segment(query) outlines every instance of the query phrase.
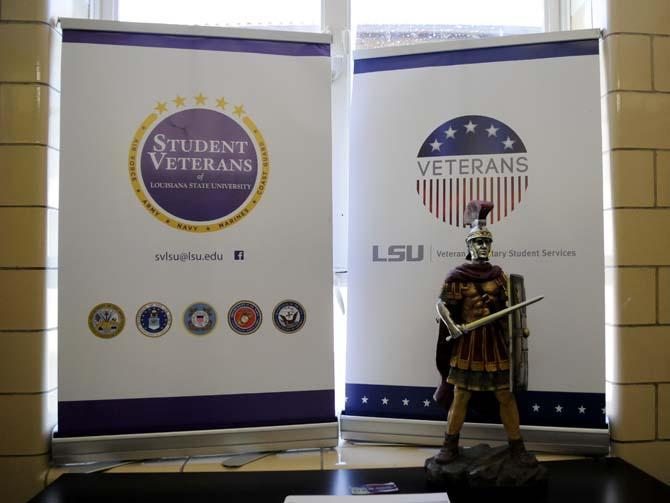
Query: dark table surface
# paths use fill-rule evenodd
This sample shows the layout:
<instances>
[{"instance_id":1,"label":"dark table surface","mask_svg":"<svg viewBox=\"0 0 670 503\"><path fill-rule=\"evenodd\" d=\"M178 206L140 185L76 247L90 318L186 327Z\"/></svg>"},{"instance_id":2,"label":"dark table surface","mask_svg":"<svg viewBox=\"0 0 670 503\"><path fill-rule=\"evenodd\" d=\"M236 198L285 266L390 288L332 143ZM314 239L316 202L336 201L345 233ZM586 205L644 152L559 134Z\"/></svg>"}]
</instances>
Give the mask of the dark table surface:
<instances>
[{"instance_id":1,"label":"dark table surface","mask_svg":"<svg viewBox=\"0 0 670 503\"><path fill-rule=\"evenodd\" d=\"M452 502L496 501L571 503L581 502L600 503L634 502L639 503L670 502L670 487L623 461L615 458L544 462L549 472L548 481L544 487L531 489L464 489L453 486L438 487L427 483L423 468L361 469L347 470L270 472L168 473L64 474L31 501L38 502L178 502L282 502L288 494L350 494L350 487L370 483L394 481L402 493L438 492L445 489Z\"/></svg>"}]
</instances>

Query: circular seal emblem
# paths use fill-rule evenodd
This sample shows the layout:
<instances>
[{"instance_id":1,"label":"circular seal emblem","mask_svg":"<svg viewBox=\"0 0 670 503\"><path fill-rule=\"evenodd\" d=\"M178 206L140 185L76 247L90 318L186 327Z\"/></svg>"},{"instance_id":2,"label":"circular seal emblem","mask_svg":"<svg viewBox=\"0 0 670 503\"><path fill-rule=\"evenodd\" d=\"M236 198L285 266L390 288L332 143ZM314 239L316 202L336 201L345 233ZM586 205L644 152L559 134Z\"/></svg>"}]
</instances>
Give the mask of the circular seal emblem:
<instances>
[{"instance_id":1,"label":"circular seal emblem","mask_svg":"<svg viewBox=\"0 0 670 503\"><path fill-rule=\"evenodd\" d=\"M189 332L194 335L206 335L210 333L216 324L217 318L216 313L212 307L208 304L199 302L193 304L186 309L183 318L184 324Z\"/></svg>"},{"instance_id":2,"label":"circular seal emblem","mask_svg":"<svg viewBox=\"0 0 670 503\"><path fill-rule=\"evenodd\" d=\"M447 120L427 135L419 148L414 166L416 177L412 184L419 201L436 220L455 227L464 227L468 223L461 220L468 201L482 199L496 202L496 207L489 215L489 223L493 224L509 217L525 200L533 165L531 156L521 136L507 124L496 118L482 115L464 115Z\"/></svg>"},{"instance_id":3,"label":"circular seal emblem","mask_svg":"<svg viewBox=\"0 0 670 503\"><path fill-rule=\"evenodd\" d=\"M258 305L250 301L244 300L236 303L228 310L228 322L232 330L241 335L246 335L254 333L260 326L262 322L262 313Z\"/></svg>"},{"instance_id":4,"label":"circular seal emblem","mask_svg":"<svg viewBox=\"0 0 670 503\"><path fill-rule=\"evenodd\" d=\"M208 97L201 93L191 98L179 96L172 100L159 101L137 130L132 140L129 153L129 174L132 187L142 206L160 221L176 229L193 232L214 232L230 226L244 218L256 205L263 195L269 174L269 158L266 143L261 133L242 105L233 106L222 97Z\"/></svg>"},{"instance_id":5,"label":"circular seal emblem","mask_svg":"<svg viewBox=\"0 0 670 503\"><path fill-rule=\"evenodd\" d=\"M278 304L273 311L273 321L277 329L285 333L294 333L300 330L304 325L306 318L304 307L296 301L292 300L287 300Z\"/></svg>"},{"instance_id":6,"label":"circular seal emblem","mask_svg":"<svg viewBox=\"0 0 670 503\"><path fill-rule=\"evenodd\" d=\"M148 337L159 337L163 335L170 329L172 322L172 316L170 311L165 305L155 302L144 304L139 310L136 315L136 326L141 333Z\"/></svg>"},{"instance_id":7,"label":"circular seal emblem","mask_svg":"<svg viewBox=\"0 0 670 503\"><path fill-rule=\"evenodd\" d=\"M102 303L97 305L90 311L88 319L88 325L91 332L98 337L105 339L109 339L118 335L123 329L125 325L125 316L121 308L114 304L110 303Z\"/></svg>"}]
</instances>

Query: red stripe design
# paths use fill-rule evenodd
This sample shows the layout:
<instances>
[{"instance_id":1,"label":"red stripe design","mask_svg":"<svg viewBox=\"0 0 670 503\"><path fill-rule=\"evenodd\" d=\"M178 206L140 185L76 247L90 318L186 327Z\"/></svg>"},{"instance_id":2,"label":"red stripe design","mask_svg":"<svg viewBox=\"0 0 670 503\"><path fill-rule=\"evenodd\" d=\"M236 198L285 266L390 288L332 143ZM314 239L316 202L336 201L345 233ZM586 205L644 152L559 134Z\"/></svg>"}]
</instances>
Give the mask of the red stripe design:
<instances>
[{"instance_id":1,"label":"red stripe design","mask_svg":"<svg viewBox=\"0 0 670 503\"><path fill-rule=\"evenodd\" d=\"M460 183L458 179L456 179L456 205L455 203L456 209L456 226L460 226L459 219L460 194Z\"/></svg>"},{"instance_id":2,"label":"red stripe design","mask_svg":"<svg viewBox=\"0 0 670 503\"><path fill-rule=\"evenodd\" d=\"M446 220L446 179L443 178L442 181L442 221L445 222Z\"/></svg>"},{"instance_id":3,"label":"red stripe design","mask_svg":"<svg viewBox=\"0 0 670 503\"><path fill-rule=\"evenodd\" d=\"M463 214L465 213L466 203L467 205L466 188L466 179L463 179L463 187L462 189L463 195L462 202L463 200L462 209ZM463 225L464 228L466 226L466 222L464 220Z\"/></svg>"},{"instance_id":4,"label":"red stripe design","mask_svg":"<svg viewBox=\"0 0 670 503\"><path fill-rule=\"evenodd\" d=\"M432 215L433 209L433 181L434 180L430 179L429 184L430 189L429 206L429 210L431 213Z\"/></svg>"},{"instance_id":5,"label":"red stripe design","mask_svg":"<svg viewBox=\"0 0 670 503\"><path fill-rule=\"evenodd\" d=\"M498 214L497 221L500 221L501 217L501 213L500 194L500 178L497 178L497 206Z\"/></svg>"},{"instance_id":6,"label":"red stripe design","mask_svg":"<svg viewBox=\"0 0 670 503\"><path fill-rule=\"evenodd\" d=\"M489 198L492 202L493 201L494 197L494 178L490 178L490 193ZM493 224L494 222L494 211L491 211L490 216L491 214L491 222L489 223Z\"/></svg>"},{"instance_id":7,"label":"red stripe design","mask_svg":"<svg viewBox=\"0 0 670 503\"><path fill-rule=\"evenodd\" d=\"M524 193L528 187L529 181L528 176L502 176L504 177L449 178L448 196L446 177L431 179L416 180L416 193L423 201L424 205L436 219L446 223L447 219L447 204L449 224L459 227L465 227L469 224L461 217L469 201L482 199L493 201L497 207L497 214L495 208L490 214L490 223L494 224L509 216L521 203Z\"/></svg>"},{"instance_id":8,"label":"red stripe design","mask_svg":"<svg viewBox=\"0 0 670 503\"><path fill-rule=\"evenodd\" d=\"M504 177L504 181L503 179L504 185L504 216L507 217L508 211L508 196L507 181L507 177Z\"/></svg>"},{"instance_id":9,"label":"red stripe design","mask_svg":"<svg viewBox=\"0 0 670 503\"><path fill-rule=\"evenodd\" d=\"M449 203L449 219L450 225L453 225L453 181L454 180L450 179L449 188L450 188Z\"/></svg>"}]
</instances>

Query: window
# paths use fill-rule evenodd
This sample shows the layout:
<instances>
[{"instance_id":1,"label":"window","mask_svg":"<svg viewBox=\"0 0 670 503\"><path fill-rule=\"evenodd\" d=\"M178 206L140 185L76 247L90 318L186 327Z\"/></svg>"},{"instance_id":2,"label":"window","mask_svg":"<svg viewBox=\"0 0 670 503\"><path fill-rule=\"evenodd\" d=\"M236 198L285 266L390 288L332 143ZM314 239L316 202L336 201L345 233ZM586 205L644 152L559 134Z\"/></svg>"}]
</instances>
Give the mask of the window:
<instances>
[{"instance_id":1,"label":"window","mask_svg":"<svg viewBox=\"0 0 670 503\"><path fill-rule=\"evenodd\" d=\"M383 0L352 0L352 26L356 31L356 49L366 49L459 39L479 39L507 35L514 35L541 32L545 31L545 0L450 0L416 0L412 2L390 2Z\"/></svg>"},{"instance_id":2,"label":"window","mask_svg":"<svg viewBox=\"0 0 670 503\"><path fill-rule=\"evenodd\" d=\"M117 0L117 21L217 26L249 28L279 29L297 31L321 31L321 0L283 0L279 2L272 0L247 0L241 1L231 0L225 1L217 0Z\"/></svg>"}]
</instances>

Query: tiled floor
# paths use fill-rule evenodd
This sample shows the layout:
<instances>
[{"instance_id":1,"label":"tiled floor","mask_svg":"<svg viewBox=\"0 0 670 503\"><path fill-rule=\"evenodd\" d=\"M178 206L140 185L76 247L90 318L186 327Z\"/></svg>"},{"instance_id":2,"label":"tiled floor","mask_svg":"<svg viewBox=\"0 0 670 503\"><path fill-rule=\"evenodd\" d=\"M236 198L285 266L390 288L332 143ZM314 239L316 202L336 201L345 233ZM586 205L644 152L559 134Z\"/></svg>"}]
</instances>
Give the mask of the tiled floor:
<instances>
[{"instance_id":1,"label":"tiled floor","mask_svg":"<svg viewBox=\"0 0 670 503\"><path fill-rule=\"evenodd\" d=\"M337 448L323 449L310 449L279 452L257 460L238 468L226 468L222 463L226 456L182 458L137 462L126 464L109 469L107 473L160 472L214 472L237 471L273 471L372 468L423 466L425 459L435 454L438 448L433 447L419 447L388 445L357 444L342 442ZM69 471L67 467L55 467L50 470L47 479L47 484L51 483L62 474ZM549 461L571 459L578 459L578 456L552 455L538 455L539 461Z\"/></svg>"}]
</instances>

